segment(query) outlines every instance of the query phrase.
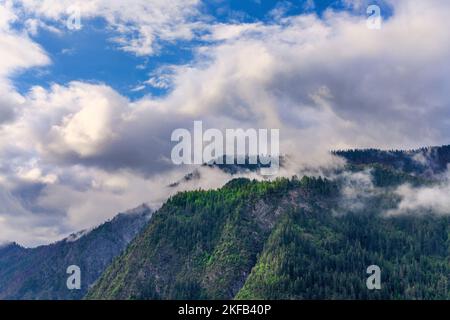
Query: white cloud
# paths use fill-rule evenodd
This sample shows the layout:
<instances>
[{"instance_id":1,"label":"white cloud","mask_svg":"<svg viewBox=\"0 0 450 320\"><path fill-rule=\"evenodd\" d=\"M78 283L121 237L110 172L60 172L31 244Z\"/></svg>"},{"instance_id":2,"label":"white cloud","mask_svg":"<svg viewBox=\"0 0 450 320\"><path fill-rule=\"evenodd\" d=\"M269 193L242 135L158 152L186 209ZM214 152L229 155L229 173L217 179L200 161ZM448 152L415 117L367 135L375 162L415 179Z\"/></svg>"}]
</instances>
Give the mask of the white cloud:
<instances>
[{"instance_id":1,"label":"white cloud","mask_svg":"<svg viewBox=\"0 0 450 320\"><path fill-rule=\"evenodd\" d=\"M19 19L13 9L13 5L12 1L4 1L0 6L0 102L0 132L2 124L12 120L15 116L25 99L19 94L15 90L11 84L8 77L15 73L25 69L47 65L50 61L44 50L37 44L32 41L26 34L20 33L11 29L10 25Z\"/></svg>"},{"instance_id":2,"label":"white cloud","mask_svg":"<svg viewBox=\"0 0 450 320\"><path fill-rule=\"evenodd\" d=\"M174 1L158 0L133 0L129 1L93 0L80 0L76 1L68 0L19 0L26 15L32 16L43 21L52 21L58 23L60 29L65 27L65 22L75 7L79 10L82 25L84 20L98 17L104 18L117 35L115 39L120 45L123 50L132 52L138 55L151 55L158 49L158 41L191 40L197 29L201 29L203 24L199 19L200 15L198 7L200 0L178 0ZM197 17L196 23L192 20Z\"/></svg>"},{"instance_id":3,"label":"white cloud","mask_svg":"<svg viewBox=\"0 0 450 320\"><path fill-rule=\"evenodd\" d=\"M19 34L13 31L1 31L0 44L0 50L2 57L0 61L0 77L5 77L13 72L37 66L42 66L48 64L50 61L42 48L31 40L24 34Z\"/></svg>"},{"instance_id":4,"label":"white cloud","mask_svg":"<svg viewBox=\"0 0 450 320\"><path fill-rule=\"evenodd\" d=\"M258 29L262 27L262 23L252 23L232 24L218 23L210 26L208 33L202 36L202 39L207 40L218 41L225 40L229 40L238 38L247 33L254 31L258 31Z\"/></svg>"},{"instance_id":5,"label":"white cloud","mask_svg":"<svg viewBox=\"0 0 450 320\"><path fill-rule=\"evenodd\" d=\"M71 106L72 112L65 115L61 122L53 125L50 130L49 135L51 143L48 148L55 153L60 153L73 152L83 158L101 152L101 147L104 142L115 138L114 135L115 126L121 121L126 103L122 97L108 87L102 86L96 86L93 88L89 85L81 83L74 83L69 89L71 97L67 97L66 104ZM58 104L54 107L58 108Z\"/></svg>"},{"instance_id":6,"label":"white cloud","mask_svg":"<svg viewBox=\"0 0 450 320\"><path fill-rule=\"evenodd\" d=\"M389 216L415 214L413 215L421 215L431 213L443 215L450 215L450 184L448 179L447 181L435 186L417 188L409 185L403 185L398 188L395 193L400 197L400 201L396 208L385 212Z\"/></svg>"}]
</instances>

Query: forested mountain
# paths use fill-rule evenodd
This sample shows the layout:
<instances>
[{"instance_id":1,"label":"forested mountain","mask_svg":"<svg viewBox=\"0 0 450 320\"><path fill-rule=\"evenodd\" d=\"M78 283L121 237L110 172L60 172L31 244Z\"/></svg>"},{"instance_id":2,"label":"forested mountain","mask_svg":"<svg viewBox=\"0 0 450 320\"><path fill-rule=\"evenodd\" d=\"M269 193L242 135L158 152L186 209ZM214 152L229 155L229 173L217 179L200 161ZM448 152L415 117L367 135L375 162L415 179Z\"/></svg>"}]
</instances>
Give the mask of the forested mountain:
<instances>
[{"instance_id":1,"label":"forested mountain","mask_svg":"<svg viewBox=\"0 0 450 320\"><path fill-rule=\"evenodd\" d=\"M386 150L370 149L337 151L333 152L336 155L345 158L349 164L360 165L377 164L387 166L408 173L413 173L425 175L430 175L443 172L447 169L447 164L450 163L450 145L424 148L406 151L396 150L384 151Z\"/></svg>"},{"instance_id":2,"label":"forested mountain","mask_svg":"<svg viewBox=\"0 0 450 320\"><path fill-rule=\"evenodd\" d=\"M386 218L384 211L397 207L399 199L392 190L401 183L430 184L434 183L382 165L370 162L376 192L365 196L363 206L347 206L343 193L345 181L340 179L331 180L308 177L259 182L236 178L219 190L184 192L173 197L156 213L148 226L111 265L88 293L87 299L354 299L450 299L449 275L450 271L450 221L448 216L431 213ZM366 267L377 264L382 270L382 290L368 290L366 286ZM352 170L364 170L355 166Z\"/></svg>"},{"instance_id":3,"label":"forested mountain","mask_svg":"<svg viewBox=\"0 0 450 320\"><path fill-rule=\"evenodd\" d=\"M144 205L128 212L119 214L111 220L90 231L81 232L56 243L35 248L24 248L14 243L0 248L0 299L80 299L85 295L88 289L110 263L114 257L120 254L128 244L145 225L151 217L151 210ZM69 265L78 265L81 270L81 290L67 290L66 281L69 276L66 272Z\"/></svg>"}]
</instances>

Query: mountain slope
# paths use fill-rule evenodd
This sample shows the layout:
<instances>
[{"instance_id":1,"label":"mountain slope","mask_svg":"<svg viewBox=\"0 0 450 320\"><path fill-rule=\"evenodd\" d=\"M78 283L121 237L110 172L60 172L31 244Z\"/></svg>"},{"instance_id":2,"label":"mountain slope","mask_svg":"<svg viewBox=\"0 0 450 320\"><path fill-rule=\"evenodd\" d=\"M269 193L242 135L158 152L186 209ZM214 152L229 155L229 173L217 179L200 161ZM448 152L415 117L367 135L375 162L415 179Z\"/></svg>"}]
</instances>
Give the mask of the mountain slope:
<instances>
[{"instance_id":1,"label":"mountain slope","mask_svg":"<svg viewBox=\"0 0 450 320\"><path fill-rule=\"evenodd\" d=\"M91 231L74 234L63 240L53 244L30 249L21 247L16 244L11 244L0 248L0 299L80 299L85 295L89 287L100 275L111 262L113 258L121 253L128 244L145 225L151 217L151 210L146 206L142 206L130 212L119 214L114 218ZM69 276L66 272L69 265L78 265L81 270L81 290L67 290L66 281Z\"/></svg>"},{"instance_id":2,"label":"mountain slope","mask_svg":"<svg viewBox=\"0 0 450 320\"><path fill-rule=\"evenodd\" d=\"M357 299L450 298L449 276L450 272L450 222L448 217L431 215L388 218L381 215L387 209L395 207L398 200L392 193L393 185L413 181L420 183L415 177L393 171L388 174L383 166L384 174L378 176L378 192L365 202L364 206L356 211L342 205L341 185L338 181L310 178L279 179L273 182L259 182L242 179L233 180L220 190L181 193L172 198L155 214L154 219L104 273L85 297L91 299L230 299L235 298L258 299L333 299ZM383 288L379 291L368 291L365 286L367 266L377 263L382 269Z\"/></svg>"},{"instance_id":3,"label":"mountain slope","mask_svg":"<svg viewBox=\"0 0 450 320\"><path fill-rule=\"evenodd\" d=\"M279 223L266 244L261 256L244 285L237 295L236 299L450 299L449 273L450 269L449 219L430 216L386 219L371 215L348 215L337 218L318 212L314 213L314 219L310 218L307 212L299 210L288 212ZM366 289L366 267L377 264L382 270L382 289L373 291Z\"/></svg>"}]
</instances>

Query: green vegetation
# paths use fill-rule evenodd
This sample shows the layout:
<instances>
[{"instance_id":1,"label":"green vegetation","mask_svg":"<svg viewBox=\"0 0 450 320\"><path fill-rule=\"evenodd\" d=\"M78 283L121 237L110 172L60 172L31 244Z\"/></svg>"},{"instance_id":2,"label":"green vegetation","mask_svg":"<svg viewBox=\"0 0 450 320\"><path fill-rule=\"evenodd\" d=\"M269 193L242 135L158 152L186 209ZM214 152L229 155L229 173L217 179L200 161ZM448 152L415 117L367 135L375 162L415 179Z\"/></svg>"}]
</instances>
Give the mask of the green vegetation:
<instances>
[{"instance_id":1,"label":"green vegetation","mask_svg":"<svg viewBox=\"0 0 450 320\"><path fill-rule=\"evenodd\" d=\"M361 212L350 212L340 205L340 183L318 178L287 179L259 182L242 179L233 180L219 190L183 192L173 197L157 212L149 225L132 243L124 254L117 258L87 295L88 299L346 299L450 299L449 275L450 271L450 218L429 215L388 218L382 216L383 210L394 205L396 200L386 192L369 201ZM411 176L397 173L383 166L375 170L374 178L380 188L418 180ZM380 265L382 272L382 290L369 291L366 286L366 268L373 264Z\"/></svg>"},{"instance_id":2,"label":"green vegetation","mask_svg":"<svg viewBox=\"0 0 450 320\"><path fill-rule=\"evenodd\" d=\"M280 221L268 241L258 262L253 269L245 284L237 295L237 299L450 299L450 289L448 278L450 270L449 247L449 220L430 217L385 219L370 215L347 215L337 219L325 214L318 213L312 220L303 210L288 212ZM382 289L373 291L366 289L366 267L373 264L380 266L382 273Z\"/></svg>"}]
</instances>

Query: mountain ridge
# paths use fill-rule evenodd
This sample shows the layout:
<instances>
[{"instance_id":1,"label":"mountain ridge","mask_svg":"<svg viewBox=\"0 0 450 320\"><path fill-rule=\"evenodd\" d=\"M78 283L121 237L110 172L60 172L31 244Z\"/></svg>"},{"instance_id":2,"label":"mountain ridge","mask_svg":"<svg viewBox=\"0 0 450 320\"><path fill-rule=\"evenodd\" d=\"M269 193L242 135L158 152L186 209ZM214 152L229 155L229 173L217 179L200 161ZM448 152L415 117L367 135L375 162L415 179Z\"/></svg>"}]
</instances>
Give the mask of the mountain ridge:
<instances>
[{"instance_id":1,"label":"mountain ridge","mask_svg":"<svg viewBox=\"0 0 450 320\"><path fill-rule=\"evenodd\" d=\"M54 243L33 248L26 248L14 243L0 248L0 299L79 299L83 297L91 285L112 260L116 256L121 253L142 227L151 219L152 211L146 206L142 206L132 214L120 213L113 218L98 226L87 231L80 231ZM78 265L81 270L82 286L80 290L68 290L66 286L67 277L66 270L69 265Z\"/></svg>"}]
</instances>

